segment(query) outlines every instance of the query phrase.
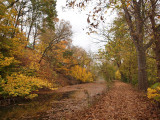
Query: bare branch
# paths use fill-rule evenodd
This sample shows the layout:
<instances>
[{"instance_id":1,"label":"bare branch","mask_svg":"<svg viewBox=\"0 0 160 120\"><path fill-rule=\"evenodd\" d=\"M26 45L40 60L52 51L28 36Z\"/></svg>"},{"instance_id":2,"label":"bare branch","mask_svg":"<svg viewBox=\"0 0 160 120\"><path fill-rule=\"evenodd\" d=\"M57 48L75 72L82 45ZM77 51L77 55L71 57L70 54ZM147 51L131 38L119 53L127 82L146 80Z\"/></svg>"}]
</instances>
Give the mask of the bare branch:
<instances>
[{"instance_id":1,"label":"bare branch","mask_svg":"<svg viewBox=\"0 0 160 120\"><path fill-rule=\"evenodd\" d=\"M11 4L6 8L8 9L12 7L13 7L14 4L20 1L18 0L11 2Z\"/></svg>"}]
</instances>

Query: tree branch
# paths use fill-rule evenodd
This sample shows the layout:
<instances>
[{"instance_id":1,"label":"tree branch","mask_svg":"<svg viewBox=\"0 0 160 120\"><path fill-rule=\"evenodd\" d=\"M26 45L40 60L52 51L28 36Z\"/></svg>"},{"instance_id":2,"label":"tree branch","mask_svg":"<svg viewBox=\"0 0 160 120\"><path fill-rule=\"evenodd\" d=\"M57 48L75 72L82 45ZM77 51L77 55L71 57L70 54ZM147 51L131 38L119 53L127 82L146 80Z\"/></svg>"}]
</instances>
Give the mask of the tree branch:
<instances>
[{"instance_id":1,"label":"tree branch","mask_svg":"<svg viewBox=\"0 0 160 120\"><path fill-rule=\"evenodd\" d=\"M145 45L144 46L145 50L147 50L155 41L154 37L153 39L152 39Z\"/></svg>"},{"instance_id":2,"label":"tree branch","mask_svg":"<svg viewBox=\"0 0 160 120\"><path fill-rule=\"evenodd\" d=\"M18 0L11 2L11 4L6 8L8 9L12 7L15 3L19 2L19 0Z\"/></svg>"}]
</instances>

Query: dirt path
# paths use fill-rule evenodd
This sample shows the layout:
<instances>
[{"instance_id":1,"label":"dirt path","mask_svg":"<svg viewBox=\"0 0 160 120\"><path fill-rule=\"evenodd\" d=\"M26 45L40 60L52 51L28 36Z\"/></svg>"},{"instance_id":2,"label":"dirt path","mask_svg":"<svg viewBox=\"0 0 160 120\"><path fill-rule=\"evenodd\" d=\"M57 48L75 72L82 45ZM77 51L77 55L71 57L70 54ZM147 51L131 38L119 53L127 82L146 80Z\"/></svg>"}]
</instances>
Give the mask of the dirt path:
<instances>
[{"instance_id":1,"label":"dirt path","mask_svg":"<svg viewBox=\"0 0 160 120\"><path fill-rule=\"evenodd\" d=\"M82 111L85 109L83 108L88 108L88 106L92 104L94 100L98 99L104 93L105 93L107 88L106 83L103 79L99 79L99 80L93 83L80 84L76 85L68 86L61 88L55 92L60 93L71 93L68 99L64 99L60 101L53 101L52 104L52 110L48 111L47 116L48 116L47 119L52 120L65 120L70 116L77 112Z\"/></svg>"},{"instance_id":2,"label":"dirt path","mask_svg":"<svg viewBox=\"0 0 160 120\"><path fill-rule=\"evenodd\" d=\"M50 102L48 102L46 101L48 107L45 110L34 113L36 114L30 115L32 114L26 114L18 120L64 120L68 119L68 117L73 115L75 113L82 111L90 106L91 104L102 96L102 94L105 94L107 87L105 80L103 78L99 78L98 81L91 83L79 84L75 85L67 86L60 88L53 93L57 94L57 98L62 98L60 99L51 99Z\"/></svg>"},{"instance_id":3,"label":"dirt path","mask_svg":"<svg viewBox=\"0 0 160 120\"><path fill-rule=\"evenodd\" d=\"M69 86L63 87L55 91L49 96L44 94L41 100L39 97L38 101L29 102L12 106L6 109L2 112L0 111L0 119L5 120L160 120L160 111L158 111L157 107L152 104L143 93L135 90L131 85L117 81L115 81L113 86L108 92L108 88L103 78L99 78L99 80L93 83L80 84L76 85Z\"/></svg>"},{"instance_id":4,"label":"dirt path","mask_svg":"<svg viewBox=\"0 0 160 120\"><path fill-rule=\"evenodd\" d=\"M139 93L139 92L133 89L131 85L117 81L116 81L113 88L98 102L93 106L83 111L80 111L74 114L67 118L69 120L123 120L160 120L160 113L156 108L156 107L151 104L149 100L145 97L143 93Z\"/></svg>"}]
</instances>

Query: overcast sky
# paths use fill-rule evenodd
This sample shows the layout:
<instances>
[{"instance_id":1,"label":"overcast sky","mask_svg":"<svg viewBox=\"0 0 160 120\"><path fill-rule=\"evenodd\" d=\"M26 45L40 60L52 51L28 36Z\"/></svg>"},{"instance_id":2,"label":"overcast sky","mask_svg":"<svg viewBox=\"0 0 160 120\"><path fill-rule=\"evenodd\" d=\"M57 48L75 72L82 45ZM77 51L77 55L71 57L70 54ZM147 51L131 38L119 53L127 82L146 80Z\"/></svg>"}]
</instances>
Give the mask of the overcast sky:
<instances>
[{"instance_id":1,"label":"overcast sky","mask_svg":"<svg viewBox=\"0 0 160 120\"><path fill-rule=\"evenodd\" d=\"M92 38L101 38L98 36L93 34L91 35L86 34L86 31L87 33L88 29L86 29L88 25L87 20L87 13L88 15L89 11L92 11L93 7L93 5L91 5L84 10L80 12L79 11L78 9L65 9L66 1L67 0L57 0L57 7L58 17L59 19L63 19L67 21L70 21L70 23L72 26L73 35L72 37L73 43L75 46L79 46L83 48L87 51L97 52L99 48L104 48L104 43L99 43L101 44L94 43L95 40ZM106 26L110 24L114 17L111 17L111 15L108 11L108 16L109 16L105 22L105 24ZM103 39L102 37L101 39ZM104 24L103 25L104 27Z\"/></svg>"}]
</instances>

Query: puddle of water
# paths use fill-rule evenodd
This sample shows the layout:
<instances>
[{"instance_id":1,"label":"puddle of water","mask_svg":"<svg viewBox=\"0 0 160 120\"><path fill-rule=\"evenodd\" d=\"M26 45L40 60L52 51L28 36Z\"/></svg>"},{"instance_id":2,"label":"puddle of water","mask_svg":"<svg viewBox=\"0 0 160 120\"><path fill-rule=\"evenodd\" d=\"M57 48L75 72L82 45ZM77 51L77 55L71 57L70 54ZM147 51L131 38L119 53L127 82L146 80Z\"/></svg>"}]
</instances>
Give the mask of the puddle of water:
<instances>
[{"instance_id":1,"label":"puddle of water","mask_svg":"<svg viewBox=\"0 0 160 120\"><path fill-rule=\"evenodd\" d=\"M65 93L55 93L44 95L40 95L36 98L34 100L26 101L21 102L13 105L2 107L0 107L0 120L23 120L31 118L34 119L39 119L43 117L47 117L45 115L47 110L50 110L52 107L52 102L55 101L59 101L63 99L67 99L70 98L73 93L74 92L69 92Z\"/></svg>"}]
</instances>

